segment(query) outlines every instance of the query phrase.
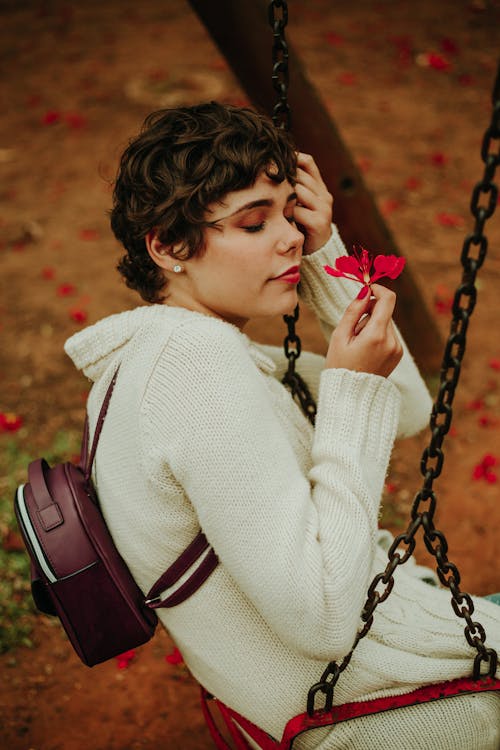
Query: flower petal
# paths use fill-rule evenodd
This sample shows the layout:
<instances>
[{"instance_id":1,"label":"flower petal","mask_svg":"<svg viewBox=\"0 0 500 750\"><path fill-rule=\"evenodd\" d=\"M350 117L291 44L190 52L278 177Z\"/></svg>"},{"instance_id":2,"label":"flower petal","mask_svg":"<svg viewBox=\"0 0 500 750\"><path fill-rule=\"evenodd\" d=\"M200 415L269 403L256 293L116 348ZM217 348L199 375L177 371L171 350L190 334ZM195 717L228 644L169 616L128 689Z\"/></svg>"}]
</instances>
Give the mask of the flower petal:
<instances>
[{"instance_id":1,"label":"flower petal","mask_svg":"<svg viewBox=\"0 0 500 750\"><path fill-rule=\"evenodd\" d=\"M177 647L174 647L172 651L165 656L165 661L173 665L183 664L184 662L183 657L180 651Z\"/></svg>"},{"instance_id":2,"label":"flower petal","mask_svg":"<svg viewBox=\"0 0 500 750\"><path fill-rule=\"evenodd\" d=\"M324 270L330 275L336 277L344 277L344 273L328 265L324 265Z\"/></svg>"},{"instance_id":3,"label":"flower petal","mask_svg":"<svg viewBox=\"0 0 500 750\"><path fill-rule=\"evenodd\" d=\"M491 358L489 362L489 367L494 370L499 371L500 371L500 358Z\"/></svg>"},{"instance_id":4,"label":"flower petal","mask_svg":"<svg viewBox=\"0 0 500 750\"><path fill-rule=\"evenodd\" d=\"M348 257L344 257L336 259L336 269L326 264L323 269L330 275L339 278L346 278L363 283L365 281L358 264L355 258ZM348 261L344 262L339 263L339 261ZM352 267L352 271L348 270Z\"/></svg>"},{"instance_id":5,"label":"flower petal","mask_svg":"<svg viewBox=\"0 0 500 750\"><path fill-rule=\"evenodd\" d=\"M0 415L0 432L16 432L22 427L23 423L23 419L21 416L11 412L4 413L3 411Z\"/></svg>"},{"instance_id":6,"label":"flower petal","mask_svg":"<svg viewBox=\"0 0 500 750\"><path fill-rule=\"evenodd\" d=\"M361 260L354 256L342 256L336 259L335 265L338 270L344 273L348 273L357 277L361 280L363 279L361 267L364 259Z\"/></svg>"},{"instance_id":7,"label":"flower petal","mask_svg":"<svg viewBox=\"0 0 500 750\"><path fill-rule=\"evenodd\" d=\"M460 215L447 212L438 212L436 215L436 221L442 226L457 228L462 227L465 223L464 218Z\"/></svg>"},{"instance_id":8,"label":"flower petal","mask_svg":"<svg viewBox=\"0 0 500 750\"><path fill-rule=\"evenodd\" d=\"M373 275L372 280L386 276L392 279L396 279L401 274L406 262L405 258L400 257L393 255L384 255L380 254L375 257L373 264L374 264L375 272Z\"/></svg>"},{"instance_id":9,"label":"flower petal","mask_svg":"<svg viewBox=\"0 0 500 750\"><path fill-rule=\"evenodd\" d=\"M118 669L126 669L135 656L135 649L131 649L115 657L116 659L116 665Z\"/></svg>"}]
</instances>

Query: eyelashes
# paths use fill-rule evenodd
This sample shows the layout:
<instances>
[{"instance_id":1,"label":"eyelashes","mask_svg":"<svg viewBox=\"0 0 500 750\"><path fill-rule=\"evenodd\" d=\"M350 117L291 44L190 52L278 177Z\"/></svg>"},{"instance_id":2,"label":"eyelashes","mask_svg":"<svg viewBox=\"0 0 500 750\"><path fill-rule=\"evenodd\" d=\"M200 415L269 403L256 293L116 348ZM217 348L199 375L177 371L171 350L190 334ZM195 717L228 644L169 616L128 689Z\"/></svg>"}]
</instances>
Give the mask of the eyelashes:
<instances>
[{"instance_id":1,"label":"eyelashes","mask_svg":"<svg viewBox=\"0 0 500 750\"><path fill-rule=\"evenodd\" d=\"M245 226L241 227L245 232L250 233L256 233L261 231L266 227L266 223L267 222L263 221L258 224ZM295 219L293 215L283 217L291 224L295 224Z\"/></svg>"},{"instance_id":2,"label":"eyelashes","mask_svg":"<svg viewBox=\"0 0 500 750\"><path fill-rule=\"evenodd\" d=\"M242 227L243 230L248 233L255 233L263 230L266 224L265 222L261 222L260 224L247 226Z\"/></svg>"}]
</instances>

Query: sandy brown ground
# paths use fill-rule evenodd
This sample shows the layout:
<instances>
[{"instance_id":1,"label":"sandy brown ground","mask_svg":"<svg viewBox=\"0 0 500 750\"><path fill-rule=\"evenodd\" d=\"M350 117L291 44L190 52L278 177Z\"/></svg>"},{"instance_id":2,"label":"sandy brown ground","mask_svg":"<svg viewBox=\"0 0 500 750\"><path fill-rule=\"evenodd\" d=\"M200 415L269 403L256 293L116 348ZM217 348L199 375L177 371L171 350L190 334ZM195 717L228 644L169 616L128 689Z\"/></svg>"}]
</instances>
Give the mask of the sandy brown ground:
<instances>
[{"instance_id":1,"label":"sandy brown ground","mask_svg":"<svg viewBox=\"0 0 500 750\"><path fill-rule=\"evenodd\" d=\"M211 98L240 103L246 98L184 0L53 2L12 2L0 5L2 121L0 125L0 255L2 264L0 308L2 385L0 411L18 413L25 422L17 437L35 451L43 451L60 429L79 430L88 386L61 351L64 340L80 326L138 303L113 270L119 252L107 226L110 186L119 152L150 109ZM499 2L358 0L354 3L297 0L291 2L289 33L363 173L444 334L449 320L442 312L459 279L458 258L465 233L473 226L467 207L472 186L481 177L480 140L490 117L489 97L498 53ZM130 750L162 747L201 750L211 746L197 706L197 687L185 671L164 661L173 646L165 632L141 649L127 670L118 670L115 661L90 670L80 665L57 625L40 616L33 650L20 649L0 657L0 745L11 750ZM464 589L481 594L500 589L497 547L500 525L499 484L472 480L473 469L487 453L500 457L498 298L500 225L496 214L489 230L490 256L481 273L479 303L473 319L443 476L439 479L439 525L447 529L452 559L460 562ZM398 532L419 483L418 464L424 436L397 445L388 482L386 521ZM325 343L305 310L301 330L305 345L323 352ZM259 340L280 342L284 331L278 320L274 326L254 324L251 330ZM269 54L269 39L263 39L260 54Z\"/></svg>"}]
</instances>

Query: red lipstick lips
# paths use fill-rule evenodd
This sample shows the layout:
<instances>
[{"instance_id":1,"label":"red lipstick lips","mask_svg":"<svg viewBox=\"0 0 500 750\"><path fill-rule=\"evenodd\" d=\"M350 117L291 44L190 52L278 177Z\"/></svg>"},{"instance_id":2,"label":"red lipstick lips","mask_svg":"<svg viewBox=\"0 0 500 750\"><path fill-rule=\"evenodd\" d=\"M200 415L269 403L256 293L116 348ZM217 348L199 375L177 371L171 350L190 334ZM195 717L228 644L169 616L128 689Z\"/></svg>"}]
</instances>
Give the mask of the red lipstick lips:
<instances>
[{"instance_id":1,"label":"red lipstick lips","mask_svg":"<svg viewBox=\"0 0 500 750\"><path fill-rule=\"evenodd\" d=\"M297 284L300 280L300 266L296 265L286 270L284 273L283 273L272 280L278 280L283 281L287 283L293 284Z\"/></svg>"}]
</instances>

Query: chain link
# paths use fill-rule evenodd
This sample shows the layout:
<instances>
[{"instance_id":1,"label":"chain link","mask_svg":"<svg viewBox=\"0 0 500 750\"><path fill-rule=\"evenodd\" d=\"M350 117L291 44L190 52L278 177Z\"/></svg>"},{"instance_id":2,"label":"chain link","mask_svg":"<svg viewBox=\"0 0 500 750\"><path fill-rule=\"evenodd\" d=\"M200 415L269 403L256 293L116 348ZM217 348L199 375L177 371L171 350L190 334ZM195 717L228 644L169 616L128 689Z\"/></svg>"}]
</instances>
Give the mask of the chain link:
<instances>
[{"instance_id":1,"label":"chain link","mask_svg":"<svg viewBox=\"0 0 500 750\"><path fill-rule=\"evenodd\" d=\"M325 695L324 711L332 708L334 688L341 674L348 665L358 643L369 632L376 607L389 596L394 582L393 575L397 567L407 561L414 550L416 533L422 526L425 545L436 560L437 574L442 585L450 590L452 607L457 616L465 620L464 634L468 644L477 651L473 665L473 678L477 680L485 676L494 678L497 669L498 657L496 651L486 646L486 633L482 625L473 619L474 605L471 596L460 589L460 575L458 569L447 557L448 545L444 534L434 526L436 499L433 489L433 482L441 473L444 461L442 445L451 423L453 402L466 345L466 330L476 302L477 290L475 285L476 275L486 256L488 243L483 231L485 222L494 212L498 199L498 188L493 182L496 168L500 163L500 62L493 92L493 108L491 124L486 130L481 149L481 157L485 165L483 179L473 188L470 209L475 221L473 232L464 241L461 256L463 275L454 297L449 337L445 347L441 369L440 385L430 418L431 438L422 455L420 469L425 481L414 499L410 522L406 531L395 538L388 552L388 563L384 571L373 578L361 616L364 626L358 631L353 647L340 664L331 661L319 682L311 687L307 701L307 713L313 715L317 693ZM399 552L404 544L407 548L404 553ZM379 590L381 582L386 588ZM496 152L492 149L496 140Z\"/></svg>"}]
</instances>

